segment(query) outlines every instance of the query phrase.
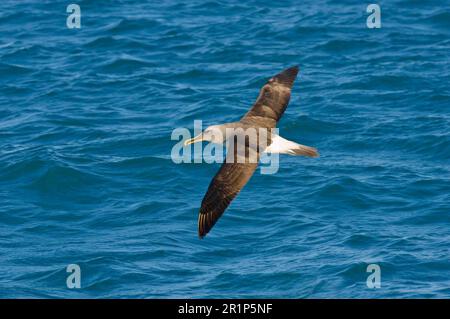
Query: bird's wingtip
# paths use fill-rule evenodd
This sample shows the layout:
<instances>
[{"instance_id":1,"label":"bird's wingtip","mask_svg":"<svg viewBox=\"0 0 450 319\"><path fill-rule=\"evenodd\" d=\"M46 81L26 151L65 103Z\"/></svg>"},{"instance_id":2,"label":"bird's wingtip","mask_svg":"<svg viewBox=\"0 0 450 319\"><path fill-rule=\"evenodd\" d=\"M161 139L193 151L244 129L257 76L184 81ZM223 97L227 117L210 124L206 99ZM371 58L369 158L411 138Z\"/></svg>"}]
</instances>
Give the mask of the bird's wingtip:
<instances>
[{"instance_id":1,"label":"bird's wingtip","mask_svg":"<svg viewBox=\"0 0 450 319\"><path fill-rule=\"evenodd\" d=\"M198 231L198 235L199 239L203 239L205 237L206 233L202 228L199 228Z\"/></svg>"},{"instance_id":2,"label":"bird's wingtip","mask_svg":"<svg viewBox=\"0 0 450 319\"><path fill-rule=\"evenodd\" d=\"M285 70L287 71L298 73L300 70L299 65L294 65L290 67Z\"/></svg>"},{"instance_id":3,"label":"bird's wingtip","mask_svg":"<svg viewBox=\"0 0 450 319\"><path fill-rule=\"evenodd\" d=\"M206 215L201 213L200 212L198 219L198 235L199 239L203 239L206 235L208 233L206 219Z\"/></svg>"},{"instance_id":4,"label":"bird's wingtip","mask_svg":"<svg viewBox=\"0 0 450 319\"><path fill-rule=\"evenodd\" d=\"M299 66L295 65L286 69L285 69L281 72L272 78L272 79L276 79L278 83L281 83L290 87L292 86L296 78L299 71Z\"/></svg>"}]
</instances>

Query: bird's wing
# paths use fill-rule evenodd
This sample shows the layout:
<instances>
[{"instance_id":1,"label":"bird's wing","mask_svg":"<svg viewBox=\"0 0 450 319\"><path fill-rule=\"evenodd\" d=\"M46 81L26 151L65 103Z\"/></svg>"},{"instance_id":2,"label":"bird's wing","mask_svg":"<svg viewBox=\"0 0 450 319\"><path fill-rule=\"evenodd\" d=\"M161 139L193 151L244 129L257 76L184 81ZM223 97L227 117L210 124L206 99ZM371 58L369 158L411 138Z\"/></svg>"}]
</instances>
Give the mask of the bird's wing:
<instances>
[{"instance_id":1,"label":"bird's wing","mask_svg":"<svg viewBox=\"0 0 450 319\"><path fill-rule=\"evenodd\" d=\"M271 128L275 127L276 124L283 114L289 102L291 93L291 89L295 80L299 70L297 66L294 66L283 71L271 78L261 89L258 98L253 106L244 116L241 120L243 122L252 122L264 127Z\"/></svg>"},{"instance_id":2,"label":"bird's wing","mask_svg":"<svg viewBox=\"0 0 450 319\"><path fill-rule=\"evenodd\" d=\"M198 233L200 238L203 238L211 229L224 212L231 202L245 185L253 174L258 164L259 154L254 150L250 148L246 144L245 151L245 155L238 154L238 144L234 143L234 156L228 156L215 176L212 180L204 197L201 206L198 218ZM255 155L253 159L249 161L250 154Z\"/></svg>"},{"instance_id":3,"label":"bird's wing","mask_svg":"<svg viewBox=\"0 0 450 319\"><path fill-rule=\"evenodd\" d=\"M238 144L235 143L233 156L229 157L227 153L227 159L211 182L202 202L198 219L198 231L201 238L205 236L211 229L224 212L231 202L245 185L251 177L256 169L259 156L258 152L251 147L246 142L245 149L246 154L256 155L257 160L249 162L250 156L239 154L238 149ZM277 122L283 114L289 102L291 89L298 72L298 67L295 66L285 70L270 79L262 88L256 102L246 115L240 120L243 125L271 128L275 127Z\"/></svg>"},{"instance_id":4,"label":"bird's wing","mask_svg":"<svg viewBox=\"0 0 450 319\"><path fill-rule=\"evenodd\" d=\"M211 229L224 212L231 202L245 185L253 174L257 166L257 163L250 163L246 164L238 163L224 163L216 175L211 182L202 202L198 219L198 233L201 238L205 236Z\"/></svg>"}]
</instances>

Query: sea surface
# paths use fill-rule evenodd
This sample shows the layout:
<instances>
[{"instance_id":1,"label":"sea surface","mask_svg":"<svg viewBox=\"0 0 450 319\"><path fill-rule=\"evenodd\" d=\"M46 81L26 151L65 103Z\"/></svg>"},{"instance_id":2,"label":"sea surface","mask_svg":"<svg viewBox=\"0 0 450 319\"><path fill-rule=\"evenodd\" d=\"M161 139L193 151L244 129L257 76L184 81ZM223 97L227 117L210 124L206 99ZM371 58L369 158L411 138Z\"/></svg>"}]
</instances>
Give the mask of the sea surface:
<instances>
[{"instance_id":1,"label":"sea surface","mask_svg":"<svg viewBox=\"0 0 450 319\"><path fill-rule=\"evenodd\" d=\"M28 1L0 1L0 298L159 298L230 297L253 298L450 298L450 1L381 1L381 28L369 29L366 24L368 1L198 1ZM289 107L279 124L280 136L319 148L320 158L281 156L279 171L270 176L258 170L213 229L202 241L197 235L197 216L202 197L220 164L194 163L174 164L170 153L178 141L170 138L175 127L193 130L195 120L202 120L205 126L238 120L254 102L262 85L273 75L292 64L301 66ZM73 2L81 7L81 28L68 29L66 7ZM77 264L81 270L81 289L66 287L69 264ZM380 266L381 288L369 288L367 267L372 264Z\"/></svg>"}]
</instances>

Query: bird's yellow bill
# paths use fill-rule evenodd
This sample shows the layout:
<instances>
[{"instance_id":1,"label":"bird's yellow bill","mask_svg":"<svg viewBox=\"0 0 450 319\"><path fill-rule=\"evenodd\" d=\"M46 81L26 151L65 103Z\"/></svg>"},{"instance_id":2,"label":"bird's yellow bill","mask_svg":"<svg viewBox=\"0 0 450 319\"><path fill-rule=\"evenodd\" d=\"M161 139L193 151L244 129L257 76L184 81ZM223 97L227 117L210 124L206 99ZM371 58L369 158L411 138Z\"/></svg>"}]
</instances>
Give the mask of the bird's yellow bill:
<instances>
[{"instance_id":1,"label":"bird's yellow bill","mask_svg":"<svg viewBox=\"0 0 450 319\"><path fill-rule=\"evenodd\" d=\"M184 142L184 146L186 146L194 143L199 142L203 140L203 138L202 134L199 134L199 135L193 138L189 139Z\"/></svg>"}]
</instances>

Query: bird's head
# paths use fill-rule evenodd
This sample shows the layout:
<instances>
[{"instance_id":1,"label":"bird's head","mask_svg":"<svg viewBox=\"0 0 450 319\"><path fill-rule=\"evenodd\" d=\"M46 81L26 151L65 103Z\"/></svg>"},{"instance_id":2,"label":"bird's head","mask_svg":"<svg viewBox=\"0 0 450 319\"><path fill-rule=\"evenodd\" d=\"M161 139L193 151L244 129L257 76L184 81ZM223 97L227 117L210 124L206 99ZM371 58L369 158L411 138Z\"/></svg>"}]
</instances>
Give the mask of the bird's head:
<instances>
[{"instance_id":1,"label":"bird's head","mask_svg":"<svg viewBox=\"0 0 450 319\"><path fill-rule=\"evenodd\" d=\"M207 127L202 133L193 138L186 140L184 143L185 146L198 142L205 141L207 141L215 143L223 143L224 139L224 137L221 129L219 125L214 125Z\"/></svg>"}]
</instances>

